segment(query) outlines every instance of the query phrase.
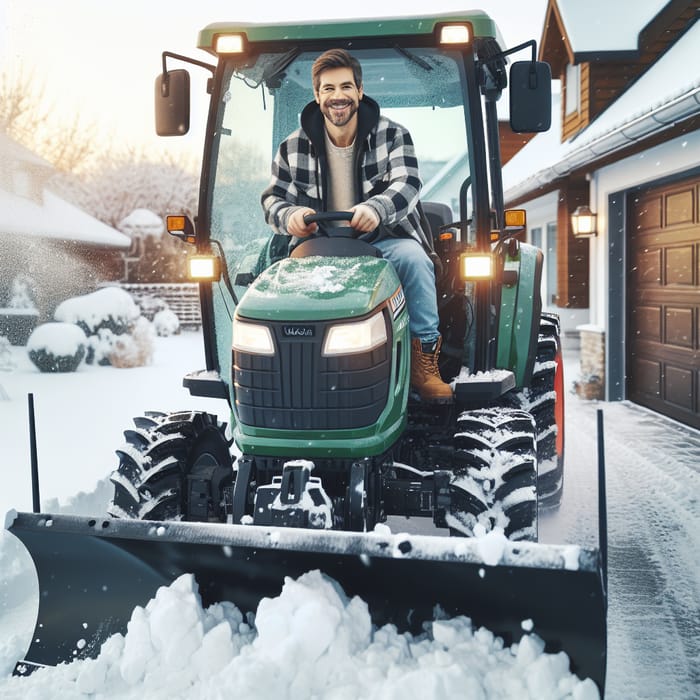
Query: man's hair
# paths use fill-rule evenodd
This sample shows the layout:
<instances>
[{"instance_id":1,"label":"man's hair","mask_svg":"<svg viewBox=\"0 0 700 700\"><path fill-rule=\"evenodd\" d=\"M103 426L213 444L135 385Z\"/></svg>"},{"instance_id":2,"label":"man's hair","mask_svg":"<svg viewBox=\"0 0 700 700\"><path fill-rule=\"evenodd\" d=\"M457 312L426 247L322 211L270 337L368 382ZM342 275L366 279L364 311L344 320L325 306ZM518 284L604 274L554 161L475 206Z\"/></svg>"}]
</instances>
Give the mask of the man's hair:
<instances>
[{"instance_id":1,"label":"man's hair","mask_svg":"<svg viewBox=\"0 0 700 700\"><path fill-rule=\"evenodd\" d=\"M358 90L362 85L362 69L358 60L344 49L331 49L320 55L314 62L312 68L312 82L314 91L318 92L320 85L320 77L322 72L328 69L347 67L352 69L354 80Z\"/></svg>"}]
</instances>

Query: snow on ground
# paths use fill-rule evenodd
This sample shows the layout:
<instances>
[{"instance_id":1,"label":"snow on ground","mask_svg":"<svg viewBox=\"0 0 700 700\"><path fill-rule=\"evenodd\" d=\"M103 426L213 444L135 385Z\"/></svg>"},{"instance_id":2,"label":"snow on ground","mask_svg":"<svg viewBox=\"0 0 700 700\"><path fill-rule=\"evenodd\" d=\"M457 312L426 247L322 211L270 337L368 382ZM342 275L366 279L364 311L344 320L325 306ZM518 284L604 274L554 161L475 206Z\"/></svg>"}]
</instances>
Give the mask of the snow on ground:
<instances>
[{"instance_id":1,"label":"snow on ground","mask_svg":"<svg viewBox=\"0 0 700 700\"><path fill-rule=\"evenodd\" d=\"M314 571L286 583L279 597L262 601L254 617L246 618L231 604L219 603L203 609L193 577L186 574L159 592L145 608L135 608L126 635L109 638L96 660L78 661L20 679L9 676L32 635L38 591L27 555L12 536L3 531L0 536L0 697L39 700L81 698L215 699L233 696L249 698L378 698L574 698L581 700L599 697L594 683L571 676L565 654L545 654L536 633L526 633L520 643L507 648L486 629L473 629L468 618L431 621L422 635L399 634L394 627L373 628L364 600L348 599L337 584ZM158 338L151 366L131 369L82 365L75 374L40 374L21 348L12 348L13 369L0 372L0 463L3 469L0 511L32 509L26 393L34 393L43 510L91 514L104 513L112 492L105 478L116 465L115 448L121 444L121 431L130 426L130 418L150 409L172 411L190 407L208 410L227 420L227 406L222 402L191 398L181 385L182 374L204 366L200 334L185 332L178 336ZM533 623L523 620L523 630L529 632Z\"/></svg>"}]
</instances>

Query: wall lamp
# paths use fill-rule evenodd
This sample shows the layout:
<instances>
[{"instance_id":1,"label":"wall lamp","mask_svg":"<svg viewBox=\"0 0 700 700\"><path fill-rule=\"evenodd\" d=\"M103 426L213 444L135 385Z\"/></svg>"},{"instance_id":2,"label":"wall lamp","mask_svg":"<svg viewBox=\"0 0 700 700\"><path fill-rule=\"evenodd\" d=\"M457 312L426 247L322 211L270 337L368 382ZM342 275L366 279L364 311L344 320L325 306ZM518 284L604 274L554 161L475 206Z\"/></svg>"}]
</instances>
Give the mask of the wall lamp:
<instances>
[{"instance_id":1,"label":"wall lamp","mask_svg":"<svg viewBox=\"0 0 700 700\"><path fill-rule=\"evenodd\" d=\"M574 237L593 237L597 235L596 224L597 215L586 205L582 205L577 207L574 211L571 216L572 229Z\"/></svg>"}]
</instances>

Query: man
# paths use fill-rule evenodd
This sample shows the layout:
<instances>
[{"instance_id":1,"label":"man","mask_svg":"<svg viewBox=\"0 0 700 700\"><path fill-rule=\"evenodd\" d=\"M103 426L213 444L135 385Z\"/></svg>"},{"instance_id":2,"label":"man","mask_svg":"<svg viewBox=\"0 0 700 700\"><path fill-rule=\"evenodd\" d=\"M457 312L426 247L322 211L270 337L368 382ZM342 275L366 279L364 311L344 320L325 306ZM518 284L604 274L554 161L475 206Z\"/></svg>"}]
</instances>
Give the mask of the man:
<instances>
[{"instance_id":1,"label":"man","mask_svg":"<svg viewBox=\"0 0 700 700\"><path fill-rule=\"evenodd\" d=\"M373 244L395 268L405 293L412 337L411 385L423 401L443 403L452 401L452 390L440 377L437 361L441 344L433 264L423 246L425 239L417 209L421 184L411 136L405 128L381 115L378 104L363 93L361 65L344 49L332 49L318 57L311 68L315 101L305 107L301 116L301 128L290 135L280 146L273 162L271 183L261 195L266 221L278 233L304 238L316 233L317 224L304 224L304 217L317 211L349 211L353 213L350 226L362 234L361 238Z\"/></svg>"}]
</instances>

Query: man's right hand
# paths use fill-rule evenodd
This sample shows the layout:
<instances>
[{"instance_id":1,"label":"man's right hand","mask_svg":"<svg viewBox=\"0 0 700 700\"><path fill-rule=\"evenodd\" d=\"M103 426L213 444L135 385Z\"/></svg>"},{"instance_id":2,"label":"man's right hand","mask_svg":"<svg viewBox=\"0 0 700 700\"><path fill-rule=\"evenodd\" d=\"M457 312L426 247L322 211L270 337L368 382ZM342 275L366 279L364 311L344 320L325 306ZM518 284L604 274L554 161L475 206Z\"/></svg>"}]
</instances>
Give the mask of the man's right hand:
<instances>
[{"instance_id":1,"label":"man's right hand","mask_svg":"<svg viewBox=\"0 0 700 700\"><path fill-rule=\"evenodd\" d=\"M304 238L313 234L317 231L318 227L316 223L304 224L304 217L317 213L313 209L306 207L299 207L290 216L287 223L287 230L290 235L297 237Z\"/></svg>"}]
</instances>

